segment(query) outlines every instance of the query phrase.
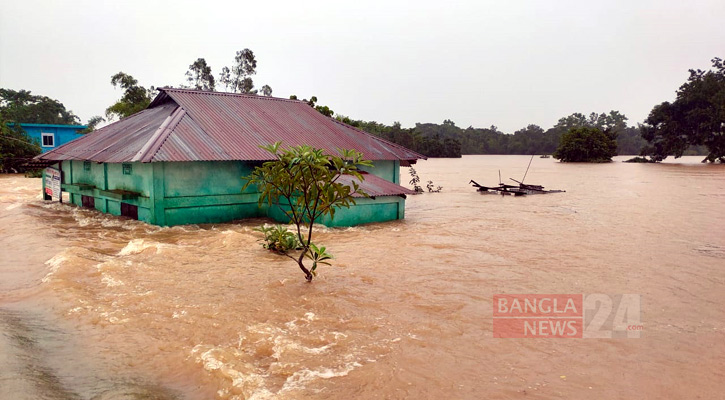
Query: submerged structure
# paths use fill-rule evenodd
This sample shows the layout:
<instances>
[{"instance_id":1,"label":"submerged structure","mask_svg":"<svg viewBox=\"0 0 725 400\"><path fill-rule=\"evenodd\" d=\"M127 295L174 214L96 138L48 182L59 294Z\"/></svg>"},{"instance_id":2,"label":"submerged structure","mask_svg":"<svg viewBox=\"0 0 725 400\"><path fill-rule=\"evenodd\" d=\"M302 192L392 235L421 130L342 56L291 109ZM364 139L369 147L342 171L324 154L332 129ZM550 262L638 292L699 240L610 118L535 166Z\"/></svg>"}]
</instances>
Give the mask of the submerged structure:
<instances>
[{"instance_id":1,"label":"submerged structure","mask_svg":"<svg viewBox=\"0 0 725 400\"><path fill-rule=\"evenodd\" d=\"M70 193L70 202L79 206L94 208L102 212L124 216L163 226L222 222L253 217L268 217L287 223L275 206L259 206L257 188L251 187L243 192L244 178L256 167L273 156L260 146L282 141L282 147L307 145L334 153L339 149L354 149L363 153L365 158L373 161L374 168L363 168L365 180L359 185L372 197L358 198L355 206L338 210L334 220L319 221L327 226L349 226L404 218L405 196L414 192L400 185L399 166L408 166L424 156L323 115L302 101L260 96L164 88L146 109L36 157L36 161L52 167L45 174L55 176L62 191ZM44 178L44 192L47 198L51 192Z\"/></svg>"},{"instance_id":2,"label":"submerged structure","mask_svg":"<svg viewBox=\"0 0 725 400\"><path fill-rule=\"evenodd\" d=\"M519 185L512 185L504 184L501 180L501 175L499 169L499 182L497 186L483 186L472 180L468 183L477 188L477 192L484 194L494 194L518 196L522 196L536 194L559 193L566 192L563 190L545 190L543 186L539 185L525 184L524 182L534 156L532 155L524 175L521 181L510 178L509 179L517 183Z\"/></svg>"}]
</instances>

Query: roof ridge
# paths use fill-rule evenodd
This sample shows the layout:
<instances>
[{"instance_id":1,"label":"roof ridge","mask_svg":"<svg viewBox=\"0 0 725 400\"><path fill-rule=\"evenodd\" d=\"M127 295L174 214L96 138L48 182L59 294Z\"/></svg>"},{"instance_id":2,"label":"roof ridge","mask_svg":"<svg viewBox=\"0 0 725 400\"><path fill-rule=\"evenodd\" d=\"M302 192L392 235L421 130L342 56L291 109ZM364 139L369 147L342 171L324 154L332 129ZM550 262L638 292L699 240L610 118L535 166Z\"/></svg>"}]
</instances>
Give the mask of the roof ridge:
<instances>
[{"instance_id":1,"label":"roof ridge","mask_svg":"<svg viewBox=\"0 0 725 400\"><path fill-rule=\"evenodd\" d=\"M219 96L240 97L244 98L248 98L261 99L271 101L277 101L292 102L301 103L308 104L302 100L294 99L289 99L271 96L266 96L254 94L244 93L218 92L220 91L208 91L192 89L172 88L157 88L161 91L180 92L191 94L208 95Z\"/></svg>"},{"instance_id":2,"label":"roof ridge","mask_svg":"<svg viewBox=\"0 0 725 400\"><path fill-rule=\"evenodd\" d=\"M159 126L155 132L131 160L131 162L141 161L142 162L148 162L152 160L154 156L159 150L166 140L173 132L173 131L186 113L186 111L182 106L177 106L166 118L163 123Z\"/></svg>"}]
</instances>

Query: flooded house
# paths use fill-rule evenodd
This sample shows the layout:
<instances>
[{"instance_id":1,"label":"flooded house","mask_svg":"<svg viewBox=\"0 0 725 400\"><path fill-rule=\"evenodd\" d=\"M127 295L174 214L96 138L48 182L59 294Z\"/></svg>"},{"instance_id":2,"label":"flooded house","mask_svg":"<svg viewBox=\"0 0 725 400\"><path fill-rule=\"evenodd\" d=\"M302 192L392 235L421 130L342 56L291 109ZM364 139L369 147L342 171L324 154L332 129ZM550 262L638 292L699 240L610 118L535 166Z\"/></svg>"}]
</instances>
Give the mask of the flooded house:
<instances>
[{"instance_id":1,"label":"flooded house","mask_svg":"<svg viewBox=\"0 0 725 400\"><path fill-rule=\"evenodd\" d=\"M78 206L94 208L102 212L136 219L160 226L223 222L253 217L270 217L282 223L288 222L275 206L259 206L257 188L250 187L243 191L244 179L254 167L274 157L260 146L282 141L283 147L307 145L334 153L340 148L360 150L374 165L366 169L361 187L371 196L356 198L357 205L337 211L334 220L319 221L327 226L349 226L404 218L406 195L415 193L400 185L400 166L408 166L424 156L323 115L303 101L251 95L164 88L146 109L36 157L36 162L47 164L43 188L46 198L58 198L61 191L67 192L71 203ZM58 181L55 195L49 186Z\"/></svg>"}]
</instances>

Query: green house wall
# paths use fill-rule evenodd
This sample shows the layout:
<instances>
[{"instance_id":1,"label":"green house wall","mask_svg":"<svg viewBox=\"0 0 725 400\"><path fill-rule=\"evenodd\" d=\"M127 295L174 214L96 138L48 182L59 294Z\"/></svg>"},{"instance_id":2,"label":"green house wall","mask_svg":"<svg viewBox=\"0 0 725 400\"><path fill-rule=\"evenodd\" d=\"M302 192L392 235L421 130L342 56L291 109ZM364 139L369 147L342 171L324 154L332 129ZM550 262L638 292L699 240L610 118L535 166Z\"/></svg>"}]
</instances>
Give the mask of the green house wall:
<instances>
[{"instance_id":1,"label":"green house wall","mask_svg":"<svg viewBox=\"0 0 725 400\"><path fill-rule=\"evenodd\" d=\"M138 206L138 219L154 225L169 226L191 224L216 223L254 217L269 217L283 223L289 223L288 219L278 207L258 206L258 191L253 186L242 192L244 177L251 173L253 166L249 163L237 161L129 163L100 163L68 160L61 163L64 176L63 190L69 193L71 203L82 206L82 195L93 197L96 210L114 215L121 215L121 202ZM405 199L397 196L385 196L374 199L357 199L357 204L349 209L338 209L333 220L326 218L320 222L328 226L349 226L404 218ZM367 172L399 184L399 161L375 161L373 167L364 168Z\"/></svg>"}]
</instances>

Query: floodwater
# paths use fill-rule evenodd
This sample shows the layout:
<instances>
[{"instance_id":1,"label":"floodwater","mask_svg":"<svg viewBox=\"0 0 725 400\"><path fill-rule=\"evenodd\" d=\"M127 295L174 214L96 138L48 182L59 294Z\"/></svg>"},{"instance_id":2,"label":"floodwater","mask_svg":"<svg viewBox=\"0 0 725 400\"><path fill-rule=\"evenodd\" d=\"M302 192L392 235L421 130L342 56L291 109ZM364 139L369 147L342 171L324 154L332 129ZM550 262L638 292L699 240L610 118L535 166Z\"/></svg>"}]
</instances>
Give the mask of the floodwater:
<instances>
[{"instance_id":1,"label":"floodwater","mask_svg":"<svg viewBox=\"0 0 725 400\"><path fill-rule=\"evenodd\" d=\"M265 219L229 224L161 228L40 199L40 180L0 175L0 399L518 399L725 398L725 165L704 165L694 156L659 164L562 164L550 159L534 158L526 181L567 193L520 197L479 195L467 181L496 184L499 177L522 178L529 156L467 156L460 159L432 159L415 165L421 179L443 186L443 192L408 197L405 220L351 228L323 229L315 238L335 255L334 266L321 266L320 276L310 285L291 260L264 251L253 228ZM508 339L492 337L493 295L501 293L641 294L641 337L608 339Z\"/></svg>"}]
</instances>

